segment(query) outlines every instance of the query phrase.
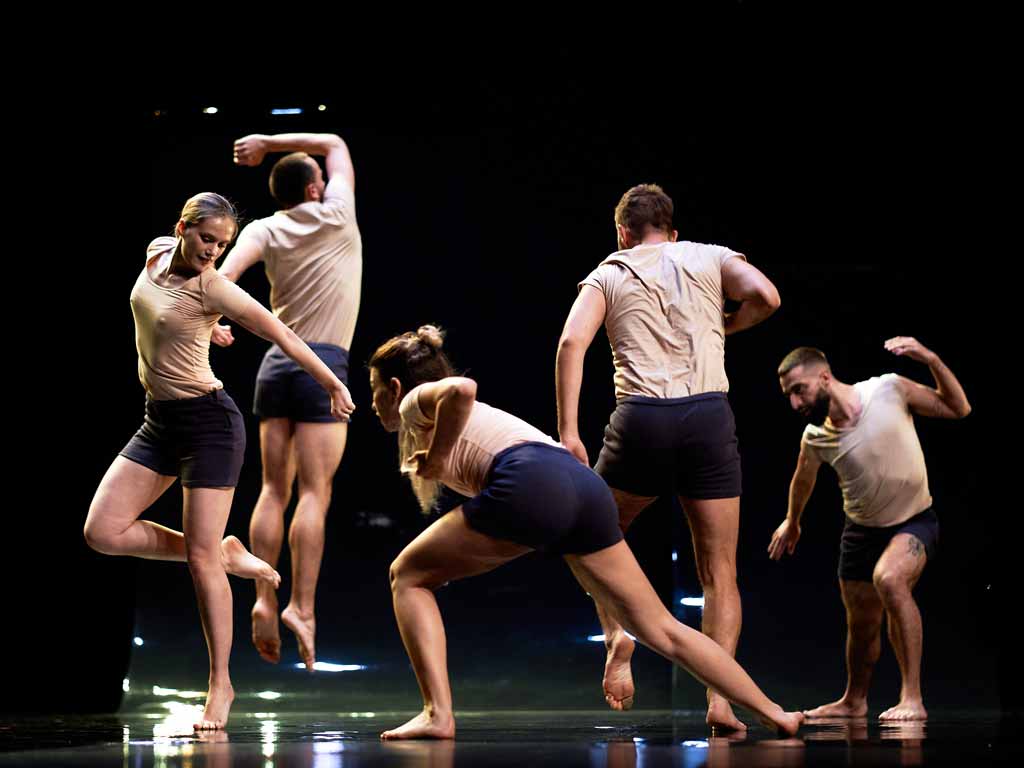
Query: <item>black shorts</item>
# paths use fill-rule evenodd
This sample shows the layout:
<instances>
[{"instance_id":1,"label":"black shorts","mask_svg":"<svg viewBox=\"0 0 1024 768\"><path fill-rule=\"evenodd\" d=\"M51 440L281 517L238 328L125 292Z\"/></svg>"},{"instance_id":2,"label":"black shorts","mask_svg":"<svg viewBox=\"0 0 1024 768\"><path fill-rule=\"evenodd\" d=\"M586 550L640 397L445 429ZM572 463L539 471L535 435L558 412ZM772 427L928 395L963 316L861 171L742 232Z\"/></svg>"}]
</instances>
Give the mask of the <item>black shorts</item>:
<instances>
[{"instance_id":1,"label":"black shorts","mask_svg":"<svg viewBox=\"0 0 1024 768\"><path fill-rule=\"evenodd\" d=\"M929 508L900 524L884 527L873 527L857 524L847 518L841 540L838 573L841 580L872 581L875 566L894 536L901 533L911 534L924 545L927 557L930 561L935 556L939 537L939 525L936 514L933 509Z\"/></svg>"},{"instance_id":2,"label":"black shorts","mask_svg":"<svg viewBox=\"0 0 1024 768\"><path fill-rule=\"evenodd\" d=\"M297 422L328 423L338 421L331 414L330 397L321 385L277 346L273 345L265 354L258 372L254 398L253 413L261 419L284 417ZM347 386L348 360L348 351L335 345L323 343L310 343L309 347L334 373Z\"/></svg>"},{"instance_id":3,"label":"black shorts","mask_svg":"<svg viewBox=\"0 0 1024 768\"><path fill-rule=\"evenodd\" d=\"M203 396L177 400L146 400L144 424L119 454L162 475L179 477L184 487L202 487L223 488L236 487L244 459L246 437L243 417L233 400L221 388Z\"/></svg>"},{"instance_id":4,"label":"black shorts","mask_svg":"<svg viewBox=\"0 0 1024 768\"><path fill-rule=\"evenodd\" d=\"M605 430L604 443L594 469L612 488L643 496L655 497L673 494L695 499L711 499L740 497L742 489L741 465L733 413L725 392L710 392L683 398L664 399L633 396L620 400Z\"/></svg>"},{"instance_id":5,"label":"black shorts","mask_svg":"<svg viewBox=\"0 0 1024 768\"><path fill-rule=\"evenodd\" d=\"M542 443L530 442L514 445L496 455L489 472L486 486L482 492L462 505L466 520L473 529L492 537L559 554L589 554L613 545L624 539L618 523L618 512L609 488L594 472L582 464L563 448Z\"/></svg>"}]
</instances>

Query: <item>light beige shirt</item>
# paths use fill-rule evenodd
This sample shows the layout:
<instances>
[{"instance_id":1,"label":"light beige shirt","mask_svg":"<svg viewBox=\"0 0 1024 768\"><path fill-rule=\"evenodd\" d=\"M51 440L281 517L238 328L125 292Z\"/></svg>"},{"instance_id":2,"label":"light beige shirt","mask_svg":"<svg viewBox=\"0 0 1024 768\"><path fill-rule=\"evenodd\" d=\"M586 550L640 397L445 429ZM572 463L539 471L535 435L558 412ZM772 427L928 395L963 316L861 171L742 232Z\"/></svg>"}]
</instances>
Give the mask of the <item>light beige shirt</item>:
<instances>
[{"instance_id":1,"label":"light beige shirt","mask_svg":"<svg viewBox=\"0 0 1024 768\"><path fill-rule=\"evenodd\" d=\"M613 356L616 399L634 395L661 398L676 398L717 391L727 392L729 387L724 365L724 296L721 279L721 267L728 258L745 256L725 247L683 241L642 245L609 255L579 286L590 285L603 292L606 303L605 325Z\"/></svg>"},{"instance_id":2,"label":"light beige shirt","mask_svg":"<svg viewBox=\"0 0 1024 768\"><path fill-rule=\"evenodd\" d=\"M255 240L261 250L267 276L271 286L270 301L272 309L279 319L307 343L329 343L349 350L353 337L361 298L362 242L356 219L354 192L344 179L335 176L328 184L329 199L304 203L247 224L239 239Z\"/></svg>"},{"instance_id":3,"label":"light beige shirt","mask_svg":"<svg viewBox=\"0 0 1024 768\"><path fill-rule=\"evenodd\" d=\"M804 447L836 470L843 496L845 513L854 522L865 526L880 527L897 525L930 507L932 503L923 453L905 397L896 375L891 373L853 384L861 403L860 417L854 426L836 429L827 419L824 425L807 425L802 438Z\"/></svg>"},{"instance_id":4,"label":"light beige shirt","mask_svg":"<svg viewBox=\"0 0 1024 768\"><path fill-rule=\"evenodd\" d=\"M526 422L508 413L478 401L474 402L468 421L447 461L440 479L432 485L415 477L414 466L407 461L416 451L429 449L435 423L433 414L425 414L420 407L418 397L420 387L415 387L405 396L400 404L401 426L399 435L403 473L411 475L414 490L424 507L436 496L438 481L465 496L476 496L486 485L487 477L495 456L507 448L523 442L540 442L559 447L558 442Z\"/></svg>"},{"instance_id":5,"label":"light beige shirt","mask_svg":"<svg viewBox=\"0 0 1024 768\"><path fill-rule=\"evenodd\" d=\"M159 237L148 246L146 265L140 274L131 293L131 305L135 323L139 378L148 395L154 400L171 400L202 396L224 386L213 374L209 362L209 346L212 329L222 315L237 318L255 299L210 268L174 288L167 288L154 281L152 276L167 269L177 244L176 237Z\"/></svg>"}]
</instances>

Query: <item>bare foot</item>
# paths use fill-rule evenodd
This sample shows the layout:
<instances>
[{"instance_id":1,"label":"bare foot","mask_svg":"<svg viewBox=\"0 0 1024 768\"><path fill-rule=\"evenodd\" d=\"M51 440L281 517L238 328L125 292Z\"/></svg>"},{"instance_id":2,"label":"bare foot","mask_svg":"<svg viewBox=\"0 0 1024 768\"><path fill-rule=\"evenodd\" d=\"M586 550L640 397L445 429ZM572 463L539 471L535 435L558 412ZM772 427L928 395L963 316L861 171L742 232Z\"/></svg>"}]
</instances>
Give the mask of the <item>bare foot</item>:
<instances>
[{"instance_id":1,"label":"bare foot","mask_svg":"<svg viewBox=\"0 0 1024 768\"><path fill-rule=\"evenodd\" d=\"M630 661L635 645L634 641L622 632L620 639L615 640L608 650L603 680L603 687L606 701L611 708L616 711L629 710L633 706L635 689L631 671Z\"/></svg>"},{"instance_id":2,"label":"bare foot","mask_svg":"<svg viewBox=\"0 0 1024 768\"><path fill-rule=\"evenodd\" d=\"M425 710L398 728L381 733L380 739L385 740L416 739L455 739L455 723L452 714L443 715L435 712L429 713Z\"/></svg>"},{"instance_id":3,"label":"bare foot","mask_svg":"<svg viewBox=\"0 0 1024 768\"><path fill-rule=\"evenodd\" d=\"M898 705L887 710L879 715L879 721L919 721L927 719L927 714L922 701L909 699L905 700L901 700Z\"/></svg>"},{"instance_id":4,"label":"bare foot","mask_svg":"<svg viewBox=\"0 0 1024 768\"><path fill-rule=\"evenodd\" d=\"M264 561L249 552L236 536L226 536L221 545L221 557L224 568L227 573L244 578L265 580L276 590L280 583L280 574Z\"/></svg>"},{"instance_id":5,"label":"bare foot","mask_svg":"<svg viewBox=\"0 0 1024 768\"><path fill-rule=\"evenodd\" d=\"M210 685L205 708L203 714L202 719L193 726L195 730L219 730L225 727L233 700L234 694L232 686L228 683L221 685Z\"/></svg>"},{"instance_id":6,"label":"bare foot","mask_svg":"<svg viewBox=\"0 0 1024 768\"><path fill-rule=\"evenodd\" d=\"M804 714L800 712L785 712L780 707L775 715L771 717L759 717L761 723L767 727L775 729L779 734L792 737L796 734L805 718Z\"/></svg>"},{"instance_id":7,"label":"bare foot","mask_svg":"<svg viewBox=\"0 0 1024 768\"><path fill-rule=\"evenodd\" d=\"M926 723L923 719L916 721L887 721L880 723L879 737L883 740L900 740L905 742L923 740L926 736Z\"/></svg>"},{"instance_id":8,"label":"bare foot","mask_svg":"<svg viewBox=\"0 0 1024 768\"><path fill-rule=\"evenodd\" d=\"M280 661L280 649L281 645L276 601L272 606L267 600L257 599L251 612L252 624L252 641L262 659L275 664Z\"/></svg>"},{"instance_id":9,"label":"bare foot","mask_svg":"<svg viewBox=\"0 0 1024 768\"><path fill-rule=\"evenodd\" d=\"M221 743L229 741L228 734L223 730L200 730L195 736L197 740L203 743Z\"/></svg>"},{"instance_id":10,"label":"bare foot","mask_svg":"<svg viewBox=\"0 0 1024 768\"><path fill-rule=\"evenodd\" d=\"M728 747L730 744L744 742L748 737L748 730L736 731L723 731L717 732L713 730L707 738L708 746Z\"/></svg>"},{"instance_id":11,"label":"bare foot","mask_svg":"<svg viewBox=\"0 0 1024 768\"><path fill-rule=\"evenodd\" d=\"M729 702L716 693L710 692L708 698L709 702L706 719L706 723L714 730L729 731L745 731L747 726L735 716Z\"/></svg>"},{"instance_id":12,"label":"bare foot","mask_svg":"<svg viewBox=\"0 0 1024 768\"><path fill-rule=\"evenodd\" d=\"M299 653L309 672L313 672L315 660L315 618L311 613L308 617L304 617L290 604L281 614L281 621L295 634L299 648Z\"/></svg>"},{"instance_id":13,"label":"bare foot","mask_svg":"<svg viewBox=\"0 0 1024 768\"><path fill-rule=\"evenodd\" d=\"M844 697L838 701L817 707L803 712L809 718L853 718L864 717L868 711L867 700L857 701L850 701Z\"/></svg>"}]
</instances>

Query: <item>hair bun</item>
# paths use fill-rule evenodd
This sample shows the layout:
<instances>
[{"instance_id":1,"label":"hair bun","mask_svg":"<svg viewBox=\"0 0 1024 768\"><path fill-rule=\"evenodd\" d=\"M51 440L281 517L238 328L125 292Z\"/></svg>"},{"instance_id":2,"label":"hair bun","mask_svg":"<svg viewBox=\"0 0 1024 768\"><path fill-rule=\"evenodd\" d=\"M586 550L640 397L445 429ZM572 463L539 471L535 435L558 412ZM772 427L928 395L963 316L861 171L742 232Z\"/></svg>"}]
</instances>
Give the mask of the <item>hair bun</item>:
<instances>
[{"instance_id":1,"label":"hair bun","mask_svg":"<svg viewBox=\"0 0 1024 768\"><path fill-rule=\"evenodd\" d=\"M441 349L443 345L443 333L437 326L431 325L424 325L419 327L416 333L419 340L436 351Z\"/></svg>"}]
</instances>

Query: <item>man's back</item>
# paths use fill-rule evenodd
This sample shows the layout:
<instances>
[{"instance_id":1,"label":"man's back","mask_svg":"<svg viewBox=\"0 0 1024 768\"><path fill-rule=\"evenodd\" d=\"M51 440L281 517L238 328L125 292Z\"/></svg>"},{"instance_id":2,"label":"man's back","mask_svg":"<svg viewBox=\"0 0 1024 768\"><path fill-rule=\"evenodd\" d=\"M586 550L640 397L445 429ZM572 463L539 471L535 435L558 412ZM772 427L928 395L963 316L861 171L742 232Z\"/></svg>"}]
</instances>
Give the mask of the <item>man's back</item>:
<instances>
[{"instance_id":1,"label":"man's back","mask_svg":"<svg viewBox=\"0 0 1024 768\"><path fill-rule=\"evenodd\" d=\"M596 287L604 293L606 304L605 325L613 353L617 399L633 395L662 398L684 397L714 391L729 391L724 366L724 295L722 287L721 266L728 258L744 256L724 247L683 241L641 245L611 254L581 284Z\"/></svg>"},{"instance_id":2,"label":"man's back","mask_svg":"<svg viewBox=\"0 0 1024 768\"><path fill-rule=\"evenodd\" d=\"M271 306L278 317L305 341L332 344L346 349L350 348L360 304L362 267L362 242L356 218L354 192L342 179L332 180L329 185L331 196L323 201L306 202L251 223L244 232L260 243L267 276L271 286Z\"/></svg>"}]
</instances>

